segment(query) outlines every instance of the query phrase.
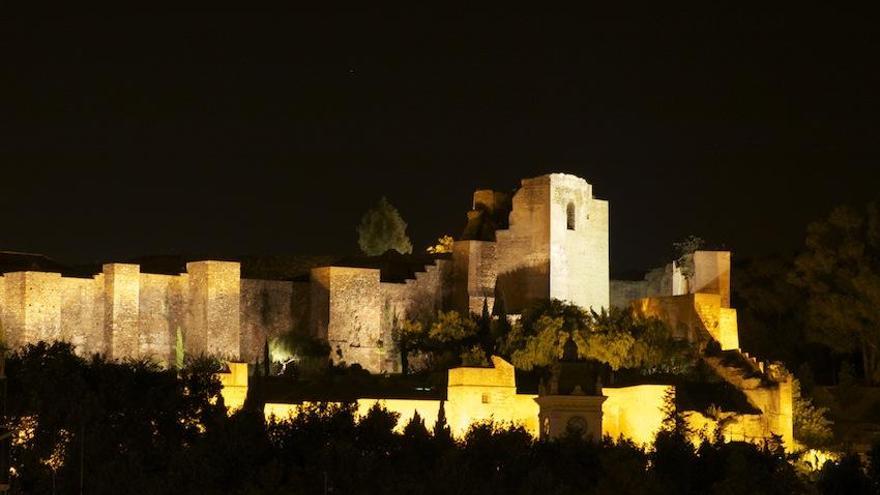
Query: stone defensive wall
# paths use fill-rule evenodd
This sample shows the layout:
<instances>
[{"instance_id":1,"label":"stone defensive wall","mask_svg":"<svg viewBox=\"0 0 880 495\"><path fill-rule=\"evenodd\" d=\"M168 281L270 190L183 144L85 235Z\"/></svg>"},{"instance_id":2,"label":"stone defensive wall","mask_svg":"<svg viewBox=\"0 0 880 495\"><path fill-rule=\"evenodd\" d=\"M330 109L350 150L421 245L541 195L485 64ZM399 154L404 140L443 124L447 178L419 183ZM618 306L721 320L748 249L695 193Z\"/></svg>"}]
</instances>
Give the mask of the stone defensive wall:
<instances>
[{"instance_id":1,"label":"stone defensive wall","mask_svg":"<svg viewBox=\"0 0 880 495\"><path fill-rule=\"evenodd\" d=\"M358 415L364 415L376 402L388 410L400 414L396 428L400 432L417 412L424 421L429 429L436 421L442 404L450 430L455 437L461 438L474 423L489 421L500 424L521 426L535 438L540 437L538 394L518 394L513 365L496 356L492 356L492 367L462 367L449 369L446 399L370 398L357 399ZM622 388L602 388L607 399L602 405L601 423L602 435L614 438L628 438L640 445L650 444L663 424L665 398L674 388L668 385L642 385ZM282 420L296 416L307 403L266 402L264 409L265 417Z\"/></svg>"},{"instance_id":2,"label":"stone defensive wall","mask_svg":"<svg viewBox=\"0 0 880 495\"><path fill-rule=\"evenodd\" d=\"M722 350L733 350L739 348L736 309L722 307L720 295L715 294L699 293L676 296L646 298L633 301L632 305L639 314L660 318L670 326L675 337L692 342L706 341L708 336L719 343Z\"/></svg>"},{"instance_id":3,"label":"stone defensive wall","mask_svg":"<svg viewBox=\"0 0 880 495\"><path fill-rule=\"evenodd\" d=\"M81 354L101 353L113 358L152 358L163 363L173 362L178 327L183 333L186 351L193 354L208 353L235 360L241 358L241 288L249 282L240 280L239 263L218 261L201 261L187 264L187 273L176 275L140 273L140 265L117 263L103 265L102 272L89 278L65 277L58 273L32 272L7 273L0 277L0 313L8 345L14 348L31 342L60 340L71 342ZM247 321L256 315L247 315Z\"/></svg>"},{"instance_id":4,"label":"stone defensive wall","mask_svg":"<svg viewBox=\"0 0 880 495\"><path fill-rule=\"evenodd\" d=\"M372 372L395 371L399 366L397 357L390 355L393 321L439 310L449 296L452 261L439 258L410 277L384 281L380 269L353 267L325 267L312 269L308 281L242 279L240 263L232 261L198 261L186 263L186 272L174 275L143 273L139 264L114 263L102 265L101 273L88 277L70 277L55 273L32 271L11 272L0 276L0 320L8 347L15 348L31 342L60 340L72 343L81 355L100 353L112 358L150 358L165 364L174 362L178 328L183 336L185 352L192 355L205 353L234 361L253 362L261 358L266 340L289 331L303 332L329 339L335 361L357 362Z\"/></svg>"},{"instance_id":5,"label":"stone defensive wall","mask_svg":"<svg viewBox=\"0 0 880 495\"><path fill-rule=\"evenodd\" d=\"M496 250L496 243L492 241L469 240L455 241L453 249L454 291L454 308L460 312L467 313L480 314L482 310L484 299L487 303L490 311L494 310L495 294L495 287L497 275L496 266L497 257Z\"/></svg>"},{"instance_id":6,"label":"stone defensive wall","mask_svg":"<svg viewBox=\"0 0 880 495\"><path fill-rule=\"evenodd\" d=\"M684 270L674 262L649 272L642 281L611 281L611 304L615 307L632 307L642 315L658 317L669 324L678 338L696 342L710 337L718 342L723 350L739 349L737 317L736 310L730 307L730 251L696 251L689 258L691 276L685 276Z\"/></svg>"},{"instance_id":7,"label":"stone defensive wall","mask_svg":"<svg viewBox=\"0 0 880 495\"><path fill-rule=\"evenodd\" d=\"M731 255L730 251L719 251L697 250L686 260L693 276L687 277L683 268L674 262L650 271L640 280L610 280L610 304L614 307L627 307L634 301L639 299L704 293L705 294L719 294L721 307L730 308L730 289Z\"/></svg>"}]
</instances>

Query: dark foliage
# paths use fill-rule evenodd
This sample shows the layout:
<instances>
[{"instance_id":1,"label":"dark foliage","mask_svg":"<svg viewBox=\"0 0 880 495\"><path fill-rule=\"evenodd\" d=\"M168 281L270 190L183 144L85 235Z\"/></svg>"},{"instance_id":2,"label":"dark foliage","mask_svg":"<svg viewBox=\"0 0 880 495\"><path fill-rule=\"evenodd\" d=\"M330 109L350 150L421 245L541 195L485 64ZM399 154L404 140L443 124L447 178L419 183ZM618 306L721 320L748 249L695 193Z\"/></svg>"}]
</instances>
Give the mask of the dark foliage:
<instances>
[{"instance_id":1,"label":"dark foliage","mask_svg":"<svg viewBox=\"0 0 880 495\"><path fill-rule=\"evenodd\" d=\"M535 441L524 429L477 423L461 440L452 440L443 414L435 425L426 425L417 415L397 433L398 416L376 406L358 421L354 404L309 406L293 420L265 422L260 410L245 409L229 417L224 414L215 377L217 363L202 359L193 360L179 373L161 370L147 362L112 363L97 357L87 360L74 355L69 344L31 345L9 359L10 418L25 435L13 450L13 493L76 493L85 493L192 494L333 493L383 494L506 493L525 494L622 493L801 493L818 487L825 493L864 493L877 482L874 469L864 470L855 456L826 466L815 485L798 477L778 446L707 441L696 448L687 441L683 421L671 411L666 427L648 453L627 442L590 443L574 435L551 441Z\"/></svg>"}]
</instances>

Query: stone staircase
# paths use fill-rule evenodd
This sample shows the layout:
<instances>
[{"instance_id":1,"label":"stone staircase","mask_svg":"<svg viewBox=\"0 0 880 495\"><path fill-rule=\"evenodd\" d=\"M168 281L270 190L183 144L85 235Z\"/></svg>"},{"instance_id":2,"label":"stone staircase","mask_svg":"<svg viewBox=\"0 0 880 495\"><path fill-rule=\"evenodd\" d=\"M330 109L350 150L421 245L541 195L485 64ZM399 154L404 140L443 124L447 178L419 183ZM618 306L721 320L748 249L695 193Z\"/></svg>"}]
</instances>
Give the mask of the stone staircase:
<instances>
[{"instance_id":1,"label":"stone staircase","mask_svg":"<svg viewBox=\"0 0 880 495\"><path fill-rule=\"evenodd\" d=\"M707 355L703 357L704 362L721 378L735 387L743 393L751 405L762 412L756 427L763 431L754 431L754 436L767 438L771 434L780 435L788 448L792 448L794 444L793 434L792 397L792 376L779 365L760 361L746 353L738 350L721 351L720 355Z\"/></svg>"}]
</instances>

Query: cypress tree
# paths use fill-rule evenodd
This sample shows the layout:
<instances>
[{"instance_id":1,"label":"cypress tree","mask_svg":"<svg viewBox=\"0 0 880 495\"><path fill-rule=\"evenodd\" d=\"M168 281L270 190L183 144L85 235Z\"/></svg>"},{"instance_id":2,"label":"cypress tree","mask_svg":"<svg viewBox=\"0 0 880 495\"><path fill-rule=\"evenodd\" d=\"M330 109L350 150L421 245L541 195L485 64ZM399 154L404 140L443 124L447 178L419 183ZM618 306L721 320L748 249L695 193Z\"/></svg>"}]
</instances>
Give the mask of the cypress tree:
<instances>
[{"instance_id":1,"label":"cypress tree","mask_svg":"<svg viewBox=\"0 0 880 495\"><path fill-rule=\"evenodd\" d=\"M175 358L175 367L179 370L183 369L185 362L185 350L184 345L183 334L180 326L178 326L176 330Z\"/></svg>"},{"instance_id":2,"label":"cypress tree","mask_svg":"<svg viewBox=\"0 0 880 495\"><path fill-rule=\"evenodd\" d=\"M402 254L410 254L412 250L412 244L406 233L407 225L396 208L390 204L386 198L382 197L376 206L365 213L357 230L359 237L359 246L364 253L369 256L375 256L383 254L389 250L395 250Z\"/></svg>"},{"instance_id":3,"label":"cypress tree","mask_svg":"<svg viewBox=\"0 0 880 495\"><path fill-rule=\"evenodd\" d=\"M492 318L488 308L488 302L486 297L484 297L482 312L479 322L478 334L479 343L487 358L491 356L494 352L495 343L493 337L491 328Z\"/></svg>"},{"instance_id":4,"label":"cypress tree","mask_svg":"<svg viewBox=\"0 0 880 495\"><path fill-rule=\"evenodd\" d=\"M433 435L436 442L447 445L451 445L454 441L453 441L450 428L447 423L445 409L445 401L441 400L439 408L437 420L433 428Z\"/></svg>"},{"instance_id":5,"label":"cypress tree","mask_svg":"<svg viewBox=\"0 0 880 495\"><path fill-rule=\"evenodd\" d=\"M497 316L497 320L492 326L492 339L496 342L503 338L510 332L511 328L506 312L503 295L497 292L495 299L493 309L493 314Z\"/></svg>"},{"instance_id":6,"label":"cypress tree","mask_svg":"<svg viewBox=\"0 0 880 495\"><path fill-rule=\"evenodd\" d=\"M264 376L270 376L270 363L271 365L270 356L269 346L268 339L268 335L264 343L263 356L263 366Z\"/></svg>"}]
</instances>

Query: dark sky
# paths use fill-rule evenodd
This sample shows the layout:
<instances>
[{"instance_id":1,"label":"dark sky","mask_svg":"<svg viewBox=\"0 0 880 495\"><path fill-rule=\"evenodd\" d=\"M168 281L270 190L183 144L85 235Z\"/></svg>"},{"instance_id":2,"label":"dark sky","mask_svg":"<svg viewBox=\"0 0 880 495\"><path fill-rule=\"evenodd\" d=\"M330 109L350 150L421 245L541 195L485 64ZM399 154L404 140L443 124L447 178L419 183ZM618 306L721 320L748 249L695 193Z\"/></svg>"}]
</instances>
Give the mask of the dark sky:
<instances>
[{"instance_id":1,"label":"dark sky","mask_svg":"<svg viewBox=\"0 0 880 495\"><path fill-rule=\"evenodd\" d=\"M364 12L155 12L8 17L0 21L0 168L0 249L37 252L74 262L97 261L160 253L252 254L350 252L356 249L355 227L362 212L384 194L401 210L418 250L442 233L460 233L474 188L512 189L520 179L556 170L578 174L593 184L596 195L610 200L612 267L618 271L657 264L669 257L672 242L692 232L731 249L740 257L792 249L801 243L806 224L842 202L862 203L877 195L880 36L874 15L827 6L820 10L779 11L711 10L616 12L529 12L390 15Z\"/></svg>"}]
</instances>

